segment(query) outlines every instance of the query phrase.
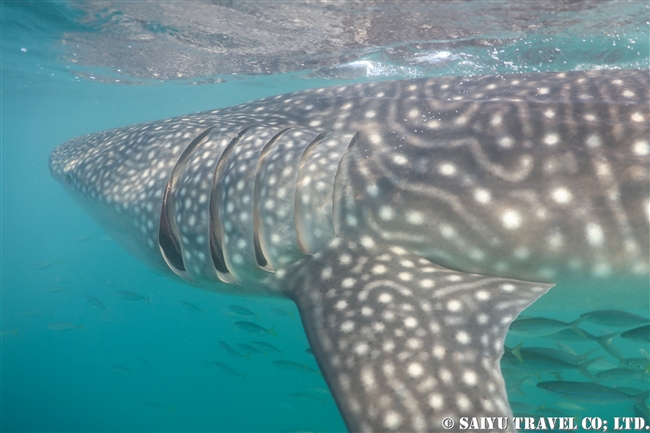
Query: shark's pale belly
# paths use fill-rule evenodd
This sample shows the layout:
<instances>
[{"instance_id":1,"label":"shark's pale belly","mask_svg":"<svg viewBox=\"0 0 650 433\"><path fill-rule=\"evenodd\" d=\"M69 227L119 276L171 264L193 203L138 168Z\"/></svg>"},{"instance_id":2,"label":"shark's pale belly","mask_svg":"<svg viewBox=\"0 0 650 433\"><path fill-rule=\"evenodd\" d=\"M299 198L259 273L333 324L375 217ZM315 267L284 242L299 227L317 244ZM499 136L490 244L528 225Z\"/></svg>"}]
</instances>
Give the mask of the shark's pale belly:
<instances>
[{"instance_id":1,"label":"shark's pale belly","mask_svg":"<svg viewBox=\"0 0 650 433\"><path fill-rule=\"evenodd\" d=\"M438 431L444 417L506 415L510 413L498 364L509 323L556 282L559 289L538 302L568 308L581 303L619 302L618 306L648 303L650 188L649 88L647 71L595 71L549 74L398 81L318 89L259 100L227 109L194 114L75 138L55 149L49 161L52 174L91 215L125 248L152 267L175 274L193 284L221 291L287 296L296 301L315 355L351 430Z\"/></svg>"}]
</instances>

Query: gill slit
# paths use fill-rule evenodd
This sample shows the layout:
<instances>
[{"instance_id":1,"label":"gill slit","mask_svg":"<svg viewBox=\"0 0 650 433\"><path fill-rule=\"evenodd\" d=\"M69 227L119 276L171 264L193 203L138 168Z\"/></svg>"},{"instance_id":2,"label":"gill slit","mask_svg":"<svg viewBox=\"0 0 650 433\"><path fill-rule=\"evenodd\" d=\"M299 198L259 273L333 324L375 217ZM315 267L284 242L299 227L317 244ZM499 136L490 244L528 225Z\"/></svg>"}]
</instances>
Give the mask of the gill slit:
<instances>
[{"instance_id":1,"label":"gill slit","mask_svg":"<svg viewBox=\"0 0 650 433\"><path fill-rule=\"evenodd\" d=\"M206 139L215 126L213 126L205 130L190 142L177 161L168 179L163 197L159 226L158 245L164 260L168 266L175 274L184 279L192 281L187 272L183 258L183 248L179 231L176 220L176 201L175 197L177 182L186 169L191 156L196 150Z\"/></svg>"},{"instance_id":2,"label":"gill slit","mask_svg":"<svg viewBox=\"0 0 650 433\"><path fill-rule=\"evenodd\" d=\"M232 276L226 264L223 249L223 235L224 233L223 222L219 213L221 205L222 187L223 178L226 171L226 164L230 155L236 146L250 129L258 125L252 124L239 131L226 147L222 153L213 174L209 211L209 222L210 248L212 263L219 279L227 283L235 283L235 279Z\"/></svg>"}]
</instances>

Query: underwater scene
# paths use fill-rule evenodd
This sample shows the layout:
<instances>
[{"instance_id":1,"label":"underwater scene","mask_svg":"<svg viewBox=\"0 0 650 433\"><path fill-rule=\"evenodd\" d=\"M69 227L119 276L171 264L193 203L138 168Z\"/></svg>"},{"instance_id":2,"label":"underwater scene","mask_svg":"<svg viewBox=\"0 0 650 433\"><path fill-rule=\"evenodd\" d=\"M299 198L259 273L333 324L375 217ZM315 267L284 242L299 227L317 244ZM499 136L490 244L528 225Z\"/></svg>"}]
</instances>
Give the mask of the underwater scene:
<instances>
[{"instance_id":1,"label":"underwater scene","mask_svg":"<svg viewBox=\"0 0 650 433\"><path fill-rule=\"evenodd\" d=\"M1 151L0 432L347 432L340 401L335 400L306 335L298 308L289 298L239 293L236 285L226 293L199 288L147 266L126 251L68 196L47 168L51 152L62 143L80 135L224 107L291 92L330 86L415 78L497 76L522 73L633 69L650 71L650 4L646 1L606 2L319 2L155 2L105 2L7 1L0 2L2 40L0 121ZM606 278L592 286L592 280L563 281L511 322L500 365L514 419L506 426L469 419L462 431L643 431L650 427L650 286L645 263L645 274ZM588 240L598 243L603 233L587 227ZM636 153L646 157L648 141ZM444 395L461 402L463 395Z\"/></svg>"}]
</instances>

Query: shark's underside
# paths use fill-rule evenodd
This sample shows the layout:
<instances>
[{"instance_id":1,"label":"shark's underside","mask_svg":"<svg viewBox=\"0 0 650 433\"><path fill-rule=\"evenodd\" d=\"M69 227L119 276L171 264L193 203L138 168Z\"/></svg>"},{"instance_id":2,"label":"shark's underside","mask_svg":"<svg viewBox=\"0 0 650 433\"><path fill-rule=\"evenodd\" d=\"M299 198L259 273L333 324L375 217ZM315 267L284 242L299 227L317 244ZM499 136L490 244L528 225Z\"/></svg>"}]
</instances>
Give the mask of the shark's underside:
<instances>
[{"instance_id":1,"label":"shark's underside","mask_svg":"<svg viewBox=\"0 0 650 433\"><path fill-rule=\"evenodd\" d=\"M118 242L148 265L199 286L225 292L289 297L297 303L312 349L349 428L354 431L439 431L446 417L510 415L500 364L506 330L520 312L557 284L540 302L565 308L646 305L648 301L650 186L649 76L647 71L595 71L504 76L458 77L371 83L304 91L255 101L234 107L195 114L75 138L54 149L50 159L51 173Z\"/></svg>"}]
</instances>

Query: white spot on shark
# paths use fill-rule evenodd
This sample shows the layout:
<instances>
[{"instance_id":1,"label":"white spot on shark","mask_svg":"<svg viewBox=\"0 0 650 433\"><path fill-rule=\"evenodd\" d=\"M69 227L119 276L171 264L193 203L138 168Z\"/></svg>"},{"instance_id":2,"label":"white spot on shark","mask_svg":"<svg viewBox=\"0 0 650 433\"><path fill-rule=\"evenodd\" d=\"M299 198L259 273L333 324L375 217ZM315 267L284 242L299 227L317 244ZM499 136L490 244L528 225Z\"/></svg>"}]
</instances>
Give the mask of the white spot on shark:
<instances>
[{"instance_id":1,"label":"white spot on shark","mask_svg":"<svg viewBox=\"0 0 650 433\"><path fill-rule=\"evenodd\" d=\"M551 146L556 145L559 141L559 136L555 133L550 133L545 136L544 135L543 141L546 145L550 145Z\"/></svg>"},{"instance_id":2,"label":"white spot on shark","mask_svg":"<svg viewBox=\"0 0 650 433\"><path fill-rule=\"evenodd\" d=\"M515 230L520 228L522 224L522 218L520 213L515 210L509 209L504 211L501 216L501 220L503 227L509 230Z\"/></svg>"},{"instance_id":3,"label":"white spot on shark","mask_svg":"<svg viewBox=\"0 0 650 433\"><path fill-rule=\"evenodd\" d=\"M566 188L562 187L558 187L551 192L551 196L554 201L560 204L565 204L570 203L572 199L572 195L570 191Z\"/></svg>"},{"instance_id":4,"label":"white spot on shark","mask_svg":"<svg viewBox=\"0 0 650 433\"><path fill-rule=\"evenodd\" d=\"M457 173L456 172L456 167L452 164L448 163L444 163L439 165L439 171L442 175L447 176L452 176Z\"/></svg>"},{"instance_id":5,"label":"white spot on shark","mask_svg":"<svg viewBox=\"0 0 650 433\"><path fill-rule=\"evenodd\" d=\"M586 225L586 238L588 242L591 246L601 246L604 241L604 234L602 228L599 224L591 222Z\"/></svg>"},{"instance_id":6,"label":"white spot on shark","mask_svg":"<svg viewBox=\"0 0 650 433\"><path fill-rule=\"evenodd\" d=\"M474 198L478 203L485 204L491 201L491 194L488 190L481 188L477 188L474 192Z\"/></svg>"},{"instance_id":7,"label":"white spot on shark","mask_svg":"<svg viewBox=\"0 0 650 433\"><path fill-rule=\"evenodd\" d=\"M636 140L632 147L632 151L635 155L642 156L647 156L650 152L650 146L647 140Z\"/></svg>"}]
</instances>

